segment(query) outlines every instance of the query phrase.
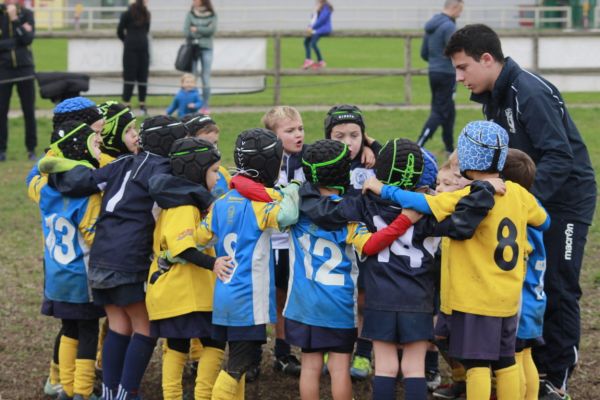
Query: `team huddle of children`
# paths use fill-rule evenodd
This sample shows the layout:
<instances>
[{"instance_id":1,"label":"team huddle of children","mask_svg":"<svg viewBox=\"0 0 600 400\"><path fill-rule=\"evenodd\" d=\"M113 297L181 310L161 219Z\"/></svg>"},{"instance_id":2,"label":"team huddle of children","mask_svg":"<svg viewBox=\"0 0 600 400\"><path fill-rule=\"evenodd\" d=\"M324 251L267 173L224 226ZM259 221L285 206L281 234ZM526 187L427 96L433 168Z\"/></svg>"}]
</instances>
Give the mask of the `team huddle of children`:
<instances>
[{"instance_id":1,"label":"team huddle of children","mask_svg":"<svg viewBox=\"0 0 600 400\"><path fill-rule=\"evenodd\" d=\"M92 399L96 369L102 369L102 399L140 399L140 383L159 337L163 338L162 385L164 399L181 399L183 370L190 357L198 362L194 399L244 399L245 377L267 339L267 324L276 324L275 368L300 370L299 391L301 399L318 399L321 375L326 361L333 399L352 399L351 362L357 337L373 345L375 372L372 382L373 399L396 399L396 380L401 371L406 400L426 399L425 357L433 341L450 362L455 385L436 397L455 398L465 394L471 400L490 400L492 371L498 400L537 399L539 380L529 352L540 336L545 302L543 291L544 251L541 236L550 223L546 213L529 191L536 168L526 154L508 148L508 136L502 127L487 121L470 122L460 133L457 152L437 171L434 157L410 140L398 138L381 145L367 135L362 113L356 106L334 106L325 117L325 138L305 146L302 118L293 107L275 107L263 116L264 128L247 129L238 135L233 153L236 168L232 178L223 166L217 144L220 130L210 116L189 113L180 121L165 115L145 119L138 135L135 118L127 107L112 101L98 106L82 97L65 100L56 107L50 148L26 179L30 197L40 205L44 238L44 298L42 313L62 320L46 390L63 399ZM291 365L290 344L301 349L301 362ZM108 327L99 335L99 318L107 315Z\"/></svg>"}]
</instances>

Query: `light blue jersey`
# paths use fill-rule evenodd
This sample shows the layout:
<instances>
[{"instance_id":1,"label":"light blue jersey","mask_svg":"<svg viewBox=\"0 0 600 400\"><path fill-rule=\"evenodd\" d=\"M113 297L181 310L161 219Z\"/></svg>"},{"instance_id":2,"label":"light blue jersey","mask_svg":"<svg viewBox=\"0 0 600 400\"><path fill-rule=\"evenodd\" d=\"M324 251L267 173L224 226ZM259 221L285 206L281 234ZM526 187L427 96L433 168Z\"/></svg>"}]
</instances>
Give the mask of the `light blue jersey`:
<instances>
[{"instance_id":1,"label":"light blue jersey","mask_svg":"<svg viewBox=\"0 0 600 400\"><path fill-rule=\"evenodd\" d=\"M229 190L229 183L231 179L226 169L220 167L218 173L218 177L217 181L215 185L211 191L215 198L219 198Z\"/></svg>"},{"instance_id":2,"label":"light blue jersey","mask_svg":"<svg viewBox=\"0 0 600 400\"><path fill-rule=\"evenodd\" d=\"M542 336L544 315L547 299L544 290L544 277L546 269L546 255L543 240L543 234L541 231L528 227L527 232L528 241L532 248L532 252L528 255L526 277L523 284L520 317L517 334L517 338L522 339L534 339Z\"/></svg>"},{"instance_id":3,"label":"light blue jersey","mask_svg":"<svg viewBox=\"0 0 600 400\"><path fill-rule=\"evenodd\" d=\"M283 314L288 319L315 326L331 328L353 328L357 327L356 314L356 283L358 272L354 248L360 253L371 235L363 224L349 223L347 227L334 231L326 231L313 224L306 215L301 215L299 222L291 228L290 257L290 273L287 300Z\"/></svg>"},{"instance_id":4,"label":"light blue jersey","mask_svg":"<svg viewBox=\"0 0 600 400\"><path fill-rule=\"evenodd\" d=\"M44 240L44 294L47 299L57 301L73 303L88 303L92 301L87 279L89 245L93 239L96 220L100 209L100 196L73 198L64 196L54 189L47 185L47 179L39 174L35 166L27 178L28 190L30 198L39 204Z\"/></svg>"},{"instance_id":5,"label":"light blue jersey","mask_svg":"<svg viewBox=\"0 0 600 400\"><path fill-rule=\"evenodd\" d=\"M276 322L274 274L274 265L271 248L271 234L278 228L277 217L280 207L277 202L268 203L252 201L242 196L236 189L232 189L214 203L213 207L201 225L201 245L214 245L217 257L230 255L235 268L228 282L217 281L214 294L213 323L217 325L230 326L251 326ZM281 200L281 195L271 189L266 189L274 200Z\"/></svg>"}]
</instances>

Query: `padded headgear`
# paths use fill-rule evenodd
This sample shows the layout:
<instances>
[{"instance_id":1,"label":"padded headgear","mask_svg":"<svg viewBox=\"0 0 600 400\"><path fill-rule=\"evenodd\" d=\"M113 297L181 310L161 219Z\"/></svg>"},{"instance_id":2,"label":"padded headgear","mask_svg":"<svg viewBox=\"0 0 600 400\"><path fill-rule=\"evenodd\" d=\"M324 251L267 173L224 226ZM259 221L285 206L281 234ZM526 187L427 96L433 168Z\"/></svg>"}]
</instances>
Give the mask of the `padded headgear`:
<instances>
[{"instance_id":1,"label":"padded headgear","mask_svg":"<svg viewBox=\"0 0 600 400\"><path fill-rule=\"evenodd\" d=\"M124 141L125 134L131 125L135 123L136 119L129 107L115 101L107 101L99 105L100 110L104 116L105 122L102 133L102 141L101 148L103 152L115 157L125 154L130 153Z\"/></svg>"},{"instance_id":2,"label":"padded headgear","mask_svg":"<svg viewBox=\"0 0 600 400\"><path fill-rule=\"evenodd\" d=\"M187 137L174 141L170 154L169 153L173 175L183 177L193 182L202 184L206 188L206 174L210 166L211 166L221 159L221 155L214 145L207 141L192 137Z\"/></svg>"},{"instance_id":3,"label":"padded headgear","mask_svg":"<svg viewBox=\"0 0 600 400\"><path fill-rule=\"evenodd\" d=\"M324 139L307 146L302 155L302 168L307 180L312 183L321 186L336 189L343 193L350 184L350 167L351 165L350 152L346 144L333 140Z\"/></svg>"},{"instance_id":4,"label":"padded headgear","mask_svg":"<svg viewBox=\"0 0 600 400\"><path fill-rule=\"evenodd\" d=\"M195 135L197 131L206 127L210 125L216 125L215 121L209 116L201 113L193 113L191 114L186 114L181 120L185 125L190 135Z\"/></svg>"},{"instance_id":5,"label":"padded headgear","mask_svg":"<svg viewBox=\"0 0 600 400\"><path fill-rule=\"evenodd\" d=\"M143 151L147 151L164 157L168 157L172 146L175 141L186 136L187 130L182 122L178 121L172 117L163 115L147 118L141 125L140 132L140 146Z\"/></svg>"},{"instance_id":6,"label":"padded headgear","mask_svg":"<svg viewBox=\"0 0 600 400\"><path fill-rule=\"evenodd\" d=\"M333 127L339 124L352 123L359 125L364 141L365 129L365 125L363 119L361 110L357 106L343 104L345 105L341 105L335 106L329 110L325 119L324 124L325 136L327 139L331 139L331 134Z\"/></svg>"},{"instance_id":7,"label":"padded headgear","mask_svg":"<svg viewBox=\"0 0 600 400\"><path fill-rule=\"evenodd\" d=\"M103 116L101 112L94 102L87 98L83 97L74 97L65 100L56 105L53 111L53 129L55 130L64 122L71 120L76 120L91 125L95 122L103 118Z\"/></svg>"},{"instance_id":8,"label":"padded headgear","mask_svg":"<svg viewBox=\"0 0 600 400\"><path fill-rule=\"evenodd\" d=\"M467 124L460 134L457 147L460 172L464 177L466 171L501 172L504 166L508 151L509 136L505 129L493 122L489 121L475 121Z\"/></svg>"},{"instance_id":9,"label":"padded headgear","mask_svg":"<svg viewBox=\"0 0 600 400\"><path fill-rule=\"evenodd\" d=\"M96 134L88 125L81 121L75 121L71 120L63 123L52 133L50 148L55 156L73 160L86 161L96 168L99 168L99 163L94 154L93 145Z\"/></svg>"},{"instance_id":10,"label":"padded headgear","mask_svg":"<svg viewBox=\"0 0 600 400\"><path fill-rule=\"evenodd\" d=\"M424 163L423 173L420 178L415 187L424 187L435 188L438 169L436 157L429 151L422 147L421 149Z\"/></svg>"},{"instance_id":11,"label":"padded headgear","mask_svg":"<svg viewBox=\"0 0 600 400\"><path fill-rule=\"evenodd\" d=\"M273 187L278 179L283 151L282 143L272 131L262 128L254 128L240 133L236 141L234 152L234 158L235 164L241 174L245 175L263 184L268 187Z\"/></svg>"},{"instance_id":12,"label":"padded headgear","mask_svg":"<svg viewBox=\"0 0 600 400\"><path fill-rule=\"evenodd\" d=\"M377 179L389 185L396 186L408 190L413 189L423 173L424 167L423 155L420 148L416 143L407 139L399 138L389 141L387 141L378 154L375 167Z\"/></svg>"}]
</instances>

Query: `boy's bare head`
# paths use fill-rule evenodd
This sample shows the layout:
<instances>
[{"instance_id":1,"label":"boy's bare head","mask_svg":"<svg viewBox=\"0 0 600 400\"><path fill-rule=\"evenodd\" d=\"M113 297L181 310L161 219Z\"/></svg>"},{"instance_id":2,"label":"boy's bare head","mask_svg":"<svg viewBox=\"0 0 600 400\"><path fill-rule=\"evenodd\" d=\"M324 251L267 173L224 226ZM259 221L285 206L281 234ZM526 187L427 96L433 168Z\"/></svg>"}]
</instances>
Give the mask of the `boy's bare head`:
<instances>
[{"instance_id":1,"label":"boy's bare head","mask_svg":"<svg viewBox=\"0 0 600 400\"><path fill-rule=\"evenodd\" d=\"M190 90L196 87L196 78L193 74L189 73L184 73L181 78L181 87L186 90Z\"/></svg>"},{"instance_id":2,"label":"boy's bare head","mask_svg":"<svg viewBox=\"0 0 600 400\"><path fill-rule=\"evenodd\" d=\"M299 112L295 108L288 106L276 106L271 109L262 117L261 122L265 128L273 131L282 142L284 151L289 154L300 153L304 144L304 128L302 119Z\"/></svg>"},{"instance_id":3,"label":"boy's bare head","mask_svg":"<svg viewBox=\"0 0 600 400\"><path fill-rule=\"evenodd\" d=\"M502 174L505 179L517 183L526 189L530 190L534 182L536 171L536 167L534 161L525 153L517 149L509 148L506 160Z\"/></svg>"},{"instance_id":4,"label":"boy's bare head","mask_svg":"<svg viewBox=\"0 0 600 400\"><path fill-rule=\"evenodd\" d=\"M463 177L460 173L456 151L454 151L446 162L442 166L439 170L436 180L436 192L449 192L461 189L468 185L471 181Z\"/></svg>"}]
</instances>

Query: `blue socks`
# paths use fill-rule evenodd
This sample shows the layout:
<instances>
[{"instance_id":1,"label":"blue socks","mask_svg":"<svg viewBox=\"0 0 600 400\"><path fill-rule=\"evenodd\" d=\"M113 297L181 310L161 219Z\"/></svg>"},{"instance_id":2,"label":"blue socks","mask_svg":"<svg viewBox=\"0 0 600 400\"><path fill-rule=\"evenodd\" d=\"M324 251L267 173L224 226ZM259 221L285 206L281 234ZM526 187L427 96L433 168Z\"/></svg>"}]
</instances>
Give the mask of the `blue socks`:
<instances>
[{"instance_id":1,"label":"blue socks","mask_svg":"<svg viewBox=\"0 0 600 400\"><path fill-rule=\"evenodd\" d=\"M372 383L372 395L373 400L391 400L396 399L396 378L392 377L374 376Z\"/></svg>"},{"instance_id":2,"label":"blue socks","mask_svg":"<svg viewBox=\"0 0 600 400\"><path fill-rule=\"evenodd\" d=\"M131 398L136 396L142 379L148 364L152 356L157 340L158 339L135 333L130 342L124 358L122 375L120 380L121 386L119 389L119 395L118 399L124 399ZM126 391L126 396L122 396L122 391Z\"/></svg>"},{"instance_id":3,"label":"blue socks","mask_svg":"<svg viewBox=\"0 0 600 400\"><path fill-rule=\"evenodd\" d=\"M404 378L403 383L404 381L405 399L408 400L427 400L427 391L426 378Z\"/></svg>"},{"instance_id":4,"label":"blue socks","mask_svg":"<svg viewBox=\"0 0 600 400\"><path fill-rule=\"evenodd\" d=\"M372 359L371 355L372 351L372 342L369 340L364 339L359 337L356 341L356 346L355 355L361 356L369 359L370 360Z\"/></svg>"},{"instance_id":5,"label":"blue socks","mask_svg":"<svg viewBox=\"0 0 600 400\"><path fill-rule=\"evenodd\" d=\"M126 352L130 342L130 336L120 334L108 329L102 350L103 370L103 392L103 397L110 398L109 395L111 396L116 393L120 382ZM107 393L107 391L111 391L113 393Z\"/></svg>"},{"instance_id":6,"label":"blue socks","mask_svg":"<svg viewBox=\"0 0 600 400\"><path fill-rule=\"evenodd\" d=\"M428 351L426 352L425 365L425 371L430 372L438 372L439 370L438 361L438 357L439 353L436 351Z\"/></svg>"},{"instance_id":7,"label":"blue socks","mask_svg":"<svg viewBox=\"0 0 600 400\"><path fill-rule=\"evenodd\" d=\"M290 345L284 340L283 339L279 339L277 338L275 342L274 353L275 357L277 358L290 355L291 349Z\"/></svg>"}]
</instances>

